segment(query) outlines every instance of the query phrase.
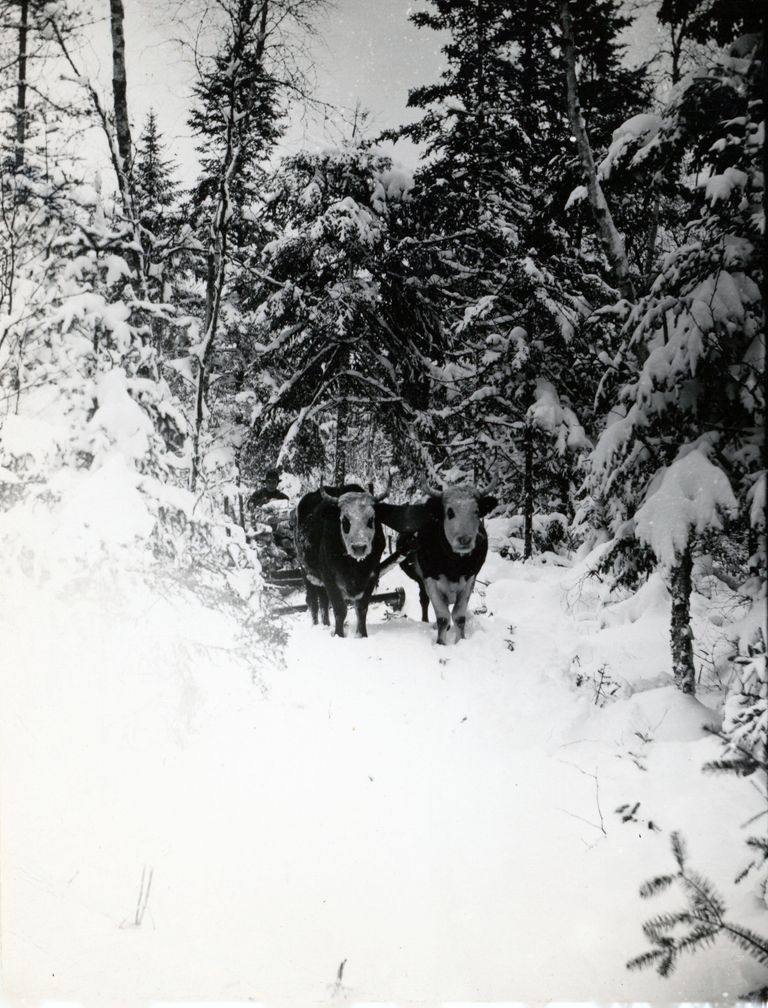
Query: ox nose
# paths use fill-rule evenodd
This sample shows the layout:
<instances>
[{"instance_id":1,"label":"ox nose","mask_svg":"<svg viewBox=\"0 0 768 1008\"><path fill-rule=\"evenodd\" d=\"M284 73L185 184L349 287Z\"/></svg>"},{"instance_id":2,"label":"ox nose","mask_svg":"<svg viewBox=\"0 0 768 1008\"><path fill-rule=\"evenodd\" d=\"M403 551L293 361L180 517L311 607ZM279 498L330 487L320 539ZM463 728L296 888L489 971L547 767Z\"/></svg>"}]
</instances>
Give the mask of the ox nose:
<instances>
[{"instance_id":1,"label":"ox nose","mask_svg":"<svg viewBox=\"0 0 768 1008\"><path fill-rule=\"evenodd\" d=\"M472 537L467 535L458 536L456 541L459 546L465 547L469 547L472 542Z\"/></svg>"},{"instance_id":2,"label":"ox nose","mask_svg":"<svg viewBox=\"0 0 768 1008\"><path fill-rule=\"evenodd\" d=\"M365 555L367 549L366 545L352 545L351 548L354 556L361 557Z\"/></svg>"}]
</instances>

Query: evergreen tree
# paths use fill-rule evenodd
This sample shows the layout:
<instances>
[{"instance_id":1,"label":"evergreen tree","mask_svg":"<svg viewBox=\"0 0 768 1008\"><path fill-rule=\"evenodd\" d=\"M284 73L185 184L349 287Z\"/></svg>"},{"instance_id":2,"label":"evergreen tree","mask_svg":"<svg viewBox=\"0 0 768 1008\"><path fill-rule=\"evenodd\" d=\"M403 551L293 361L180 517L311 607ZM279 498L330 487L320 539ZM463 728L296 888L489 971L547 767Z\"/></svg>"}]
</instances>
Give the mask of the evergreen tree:
<instances>
[{"instance_id":1,"label":"evergreen tree","mask_svg":"<svg viewBox=\"0 0 768 1008\"><path fill-rule=\"evenodd\" d=\"M563 226L566 216L553 211L578 170L567 120L563 67L552 55L559 45L557 4L436 2L413 18L419 26L450 32L441 82L411 91L410 104L426 110L422 119L402 132L427 145L429 159L418 173L408 217L420 263L415 283L440 324L441 338L431 367L432 402L419 436L432 447L434 460L456 469L455 476L478 478L492 457L508 477L507 498L526 499L527 542L531 542L532 490L522 473L562 472L561 440L542 438L536 391L547 387L580 429L582 412L591 416L595 381L594 354L605 352L610 326L584 327L591 310L611 299L594 241L583 250ZM638 75L623 70L615 37L623 24L613 3L584 5L586 94L589 111L614 104L624 112L637 97ZM571 474L535 489L539 505L569 512ZM604 74L602 92L596 86L598 74ZM583 231L583 222L575 221L574 231Z\"/></svg>"},{"instance_id":2,"label":"evergreen tree","mask_svg":"<svg viewBox=\"0 0 768 1008\"><path fill-rule=\"evenodd\" d=\"M263 191L258 182L265 180L265 162L280 132L281 103L303 88L295 30L306 30L307 18L322 5L319 0L223 0L217 11L211 55L198 59L199 77L194 88L195 102L189 122L200 141L202 173L190 197L190 215L203 254L197 265L205 286L202 327L189 352L194 384L192 465L189 483L194 490L204 473L207 447L223 437L234 443L236 465L245 432L241 408L228 397L218 418L212 413L211 378L215 368L227 378L218 385L238 395L243 392L244 367L240 343L240 299L248 293L249 283L241 268L245 257L263 242L263 232L257 222ZM222 342L222 333L232 333L232 341Z\"/></svg>"},{"instance_id":3,"label":"evergreen tree","mask_svg":"<svg viewBox=\"0 0 768 1008\"><path fill-rule=\"evenodd\" d=\"M178 222L172 211L180 196L179 186L173 177L178 167L174 161L164 156L164 144L158 128L156 113L150 108L139 142L134 165L134 181L141 225L147 251L160 247L178 228Z\"/></svg>"},{"instance_id":4,"label":"evergreen tree","mask_svg":"<svg viewBox=\"0 0 768 1008\"><path fill-rule=\"evenodd\" d=\"M334 437L328 453L334 458L335 482L344 482L348 441L356 427L381 423L392 433L405 433L405 422L414 414L399 390L400 364L409 358L408 333L394 334L380 313L390 217L397 212L403 193L403 181L392 170L389 160L351 144L345 148L319 153L302 152L284 160L270 183L270 200L262 220L273 236L258 259L254 255L248 271L253 283L254 323L249 368L254 374L258 403L254 417L259 439L277 421L285 450L306 426L331 421Z\"/></svg>"},{"instance_id":5,"label":"evergreen tree","mask_svg":"<svg viewBox=\"0 0 768 1008\"><path fill-rule=\"evenodd\" d=\"M602 436L592 459L593 495L609 502L610 526L618 541L644 543L668 569L673 600L672 625L673 666L682 690L693 692L695 682L689 620L692 551L698 535L711 528L721 529L727 516L749 528L750 565L762 570L765 560L763 427L766 409L762 379L765 339L762 299L764 280L761 248L763 219L762 132L764 127L761 94L762 51L755 37L749 56L721 55L704 76L694 80L668 109L652 143L672 157L696 159L703 183L693 198L688 241L664 257L650 290L633 311L626 325L623 365L632 374L620 390L618 414ZM718 109L714 117L690 116L691 108Z\"/></svg>"},{"instance_id":6,"label":"evergreen tree","mask_svg":"<svg viewBox=\"0 0 768 1008\"><path fill-rule=\"evenodd\" d=\"M190 192L187 207L191 220L201 238L210 227L220 201L221 179L226 164L232 165L227 182L227 199L231 217L228 229L228 241L233 257L258 239L258 231L248 211L260 204L270 154L284 127L276 63L280 56L267 41L273 36L274 19L286 14L287 5L276 0L228 0L223 6L225 18L218 47L212 56L201 64L199 78L193 85L193 105L188 122L197 140L201 169L199 179Z\"/></svg>"}]
</instances>

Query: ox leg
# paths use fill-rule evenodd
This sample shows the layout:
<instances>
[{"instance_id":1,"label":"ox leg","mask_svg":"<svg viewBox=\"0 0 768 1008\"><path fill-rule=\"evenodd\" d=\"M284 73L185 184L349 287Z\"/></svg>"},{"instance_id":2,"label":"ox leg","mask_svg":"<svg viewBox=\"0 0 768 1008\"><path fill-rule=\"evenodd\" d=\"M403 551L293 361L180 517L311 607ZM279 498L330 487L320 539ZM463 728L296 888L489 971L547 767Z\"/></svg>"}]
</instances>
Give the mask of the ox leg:
<instances>
[{"instance_id":1,"label":"ox leg","mask_svg":"<svg viewBox=\"0 0 768 1008\"><path fill-rule=\"evenodd\" d=\"M459 593L452 613L453 620L458 629L459 639L465 639L465 634L466 618L470 596L473 589L475 578L469 578Z\"/></svg>"},{"instance_id":2,"label":"ox leg","mask_svg":"<svg viewBox=\"0 0 768 1008\"><path fill-rule=\"evenodd\" d=\"M366 623L368 606L368 598L365 597L355 602L355 607L357 620L356 637L361 638L368 638Z\"/></svg>"},{"instance_id":3,"label":"ox leg","mask_svg":"<svg viewBox=\"0 0 768 1008\"><path fill-rule=\"evenodd\" d=\"M428 612L429 606L429 597L425 588L424 584L421 580L419 583L419 600L421 607L421 622L429 622L429 616Z\"/></svg>"},{"instance_id":4,"label":"ox leg","mask_svg":"<svg viewBox=\"0 0 768 1008\"><path fill-rule=\"evenodd\" d=\"M368 637L366 624L368 607L376 582L375 575L372 575L370 585L364 592L361 598L355 602L355 607L357 619L356 637L360 638L364 638Z\"/></svg>"},{"instance_id":5,"label":"ox leg","mask_svg":"<svg viewBox=\"0 0 768 1008\"><path fill-rule=\"evenodd\" d=\"M438 634L437 639L437 644L444 645L447 643L446 639L451 620L447 600L440 589L437 582L433 579L427 578L425 582L426 591L436 613Z\"/></svg>"},{"instance_id":6,"label":"ox leg","mask_svg":"<svg viewBox=\"0 0 768 1008\"><path fill-rule=\"evenodd\" d=\"M306 595L306 601L308 609L310 613L313 625L317 625L318 621L318 588L309 581L305 581Z\"/></svg>"},{"instance_id":7,"label":"ox leg","mask_svg":"<svg viewBox=\"0 0 768 1008\"><path fill-rule=\"evenodd\" d=\"M340 637L344 637L344 625L346 618L348 609L347 604L339 588L334 584L326 584L327 595L334 612L334 634Z\"/></svg>"},{"instance_id":8,"label":"ox leg","mask_svg":"<svg viewBox=\"0 0 768 1008\"><path fill-rule=\"evenodd\" d=\"M317 590L322 623L325 627L330 625L329 614L329 601L327 592L325 587L319 587Z\"/></svg>"}]
</instances>

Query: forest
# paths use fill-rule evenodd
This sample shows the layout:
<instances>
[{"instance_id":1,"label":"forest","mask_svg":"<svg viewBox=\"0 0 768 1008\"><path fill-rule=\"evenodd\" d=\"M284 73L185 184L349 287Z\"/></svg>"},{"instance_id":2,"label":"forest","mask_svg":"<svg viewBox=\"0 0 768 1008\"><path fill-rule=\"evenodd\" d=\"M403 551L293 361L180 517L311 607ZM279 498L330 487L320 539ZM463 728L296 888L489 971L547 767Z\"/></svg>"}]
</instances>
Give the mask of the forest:
<instances>
[{"instance_id":1,"label":"forest","mask_svg":"<svg viewBox=\"0 0 768 1008\"><path fill-rule=\"evenodd\" d=\"M11 911L24 902L23 877L81 869L65 856L97 786L87 755L99 750L125 791L107 798L103 820L135 821L123 838L142 868L138 905L126 928L141 932L147 905L162 898L159 848L151 843L171 789L192 803L196 780L214 805L221 785L207 779L229 732L244 748L226 775L243 793L251 735L230 721L264 698L286 705L285 722L254 713L272 760L317 743L334 773L353 756L339 736L320 740L331 699L356 722L370 718L366 758L380 760L387 729L375 703L411 724L383 684L358 685L383 660L386 667L462 674L463 699L491 724L498 763L477 734L467 764L494 780L510 754L498 709L528 709L503 674L506 660L530 663L530 697L559 670L550 695L528 710L542 740L549 702L560 746L618 739L618 715L658 694L682 734L667 737L628 720L622 760L638 780L613 779L606 754L585 757L579 781L593 836L579 850L609 850L608 801L625 799L611 819L650 836L633 872L611 847L594 884L614 897L632 928L607 953L605 986L562 967L552 988L501 974L503 958L468 988L447 942L397 984L385 973L345 981L346 950L320 969L328 998L758 999L768 991L766 568L764 10L747 0L420 0L409 19L441 51L441 74L426 82L415 67L402 126L375 131L365 108L343 109L333 143L284 146L298 115L327 113L313 88L312 46L335 11L327 0L177 0L159 22L189 71L188 118L198 160L183 169L153 110L138 120L131 103L130 3L114 0L0 0L0 593L9 648L2 677L6 755L21 752L24 771L0 791L9 818L28 809L29 847L21 826L7 826L1 875L10 890L4 927L31 935L46 916L46 955L68 934L83 934L138 997L189 993L168 965L167 987L143 987L93 923L33 900L17 926ZM325 484L382 485L392 473L389 501L414 502L429 485L495 484L488 567L467 638L441 656L412 620L388 612L365 650L284 614L270 578L286 559L252 498L274 469L289 503ZM319 979L300 987L266 971L246 990L197 977L194 994L318 997ZM25 944L5 952L11 991L86 997L83 977L62 988L25 971ZM211 731L197 757L155 782L151 753L184 751L176 733ZM67 792L76 811L57 855L44 843ZM653 23L654 48L639 58L630 44L638 17ZM305 744L292 702L304 692L318 720ZM299 894L274 892L290 930L305 912ZM444 702L408 683L419 721ZM482 904L497 935L505 928L491 879ZM61 786L47 811L29 804L41 779ZM134 873L133 860L116 869L101 865L89 888ZM326 819L290 769L286 792ZM462 782L458 753L442 740L434 749ZM550 823L534 789L519 811ZM541 872L560 857L555 816ZM351 884L338 916L362 921ZM402 744L431 752L433 724ZM421 804L410 805L377 807L411 823ZM413 169L395 155L404 140L420 153ZM578 930L580 891L562 917ZM234 842L233 864L246 873L250 855ZM543 749L528 771L549 781ZM484 843L498 826L483 805ZM214 842L230 843L222 822L209 827ZM400 863L428 855L417 839ZM142 786L129 784L136 745ZM213 958L236 956L220 938ZM10 853L26 850L18 877ZM145 744L140 711L152 709ZM473 687L472 664L490 678ZM358 880L381 870L374 856Z\"/></svg>"}]
</instances>

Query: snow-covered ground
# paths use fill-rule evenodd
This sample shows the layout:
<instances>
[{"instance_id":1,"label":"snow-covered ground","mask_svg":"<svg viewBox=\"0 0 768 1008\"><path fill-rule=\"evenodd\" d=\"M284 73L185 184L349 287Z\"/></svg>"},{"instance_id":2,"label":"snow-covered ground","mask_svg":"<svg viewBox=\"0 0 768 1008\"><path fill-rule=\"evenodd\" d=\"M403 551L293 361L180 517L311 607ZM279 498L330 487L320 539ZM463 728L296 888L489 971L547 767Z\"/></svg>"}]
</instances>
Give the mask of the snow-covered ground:
<instances>
[{"instance_id":1,"label":"snow-covered ground","mask_svg":"<svg viewBox=\"0 0 768 1008\"><path fill-rule=\"evenodd\" d=\"M369 639L338 639L294 617L284 667L251 664L236 650L237 625L186 594L163 591L105 554L80 575L21 556L13 574L0 579L0 631L2 635L2 949L5 996L11 1004L57 999L111 1007L170 1000L266 1001L727 1000L756 987L760 968L725 942L684 961L670 979L625 970L625 961L647 949L640 922L683 899L675 890L647 902L637 896L642 881L673 868L668 833L678 829L688 841L690 859L723 893L735 919L764 932L765 912L749 879L734 887L732 878L747 858L741 825L760 809L760 797L748 781L703 775L701 765L720 751L701 725L717 721L718 692L705 693L706 705L680 694L670 685L666 593L655 578L638 598L606 607L584 566L510 562L493 553L483 571L467 641L437 648L434 628L419 622L415 586L395 570L386 582L408 586L407 615L387 619L381 606L371 610ZM714 652L723 631L707 616L715 607L697 595L699 633ZM626 822L615 809L640 803ZM490 523L498 543L504 523Z\"/></svg>"}]
</instances>

